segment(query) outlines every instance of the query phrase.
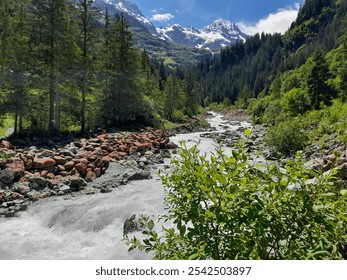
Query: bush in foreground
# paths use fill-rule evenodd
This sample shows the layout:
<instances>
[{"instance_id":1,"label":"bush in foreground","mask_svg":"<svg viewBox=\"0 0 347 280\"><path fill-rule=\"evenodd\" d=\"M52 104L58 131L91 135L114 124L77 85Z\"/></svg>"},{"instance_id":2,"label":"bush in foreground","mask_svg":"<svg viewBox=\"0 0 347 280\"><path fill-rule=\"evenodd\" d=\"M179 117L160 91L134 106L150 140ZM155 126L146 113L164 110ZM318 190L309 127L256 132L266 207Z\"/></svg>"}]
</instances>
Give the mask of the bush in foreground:
<instances>
[{"instance_id":1,"label":"bush in foreground","mask_svg":"<svg viewBox=\"0 0 347 280\"><path fill-rule=\"evenodd\" d=\"M159 218L172 222L173 226L163 226L159 233L154 230L155 222L148 217L143 217L138 221L144 229L142 241L136 238L126 238L130 250L139 249L154 253L154 259L341 259L346 258L347 230L347 190L340 190L335 186L333 173L326 175L319 174L311 170L305 170L299 158L287 165L284 173L277 166L259 167L249 161L244 148L240 147L229 156L225 155L220 148L209 160L206 156L199 156L199 149L195 146L189 149L182 147L179 159L173 160L173 170L162 176L167 193L166 201L170 214Z\"/></svg>"}]
</instances>

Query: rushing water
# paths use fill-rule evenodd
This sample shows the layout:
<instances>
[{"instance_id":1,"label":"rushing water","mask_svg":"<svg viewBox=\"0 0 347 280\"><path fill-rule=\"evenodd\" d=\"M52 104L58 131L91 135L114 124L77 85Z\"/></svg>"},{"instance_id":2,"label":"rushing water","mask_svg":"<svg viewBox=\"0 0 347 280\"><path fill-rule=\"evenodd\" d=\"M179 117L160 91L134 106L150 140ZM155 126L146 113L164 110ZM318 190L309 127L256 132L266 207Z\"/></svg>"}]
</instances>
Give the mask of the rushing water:
<instances>
[{"instance_id":1,"label":"rushing water","mask_svg":"<svg viewBox=\"0 0 347 280\"><path fill-rule=\"evenodd\" d=\"M45 199L35 203L25 212L14 218L0 219L0 259L148 259L149 255L136 251L130 253L123 239L123 222L133 214L157 216L165 212L164 205L164 189L158 177L154 176L152 180L135 181L125 186L122 186L107 194L96 194L91 196L59 197ZM215 143L211 139L200 137L201 133L192 133L188 134L180 134L170 139L175 142L186 141L188 147L198 143L201 151L208 153L214 150ZM221 115L213 113L209 121L212 127L222 133L225 129L232 130L238 129L239 125L231 125L224 121ZM105 175L99 179L104 180L112 178L112 165ZM240 125L247 126L247 122Z\"/></svg>"}]
</instances>

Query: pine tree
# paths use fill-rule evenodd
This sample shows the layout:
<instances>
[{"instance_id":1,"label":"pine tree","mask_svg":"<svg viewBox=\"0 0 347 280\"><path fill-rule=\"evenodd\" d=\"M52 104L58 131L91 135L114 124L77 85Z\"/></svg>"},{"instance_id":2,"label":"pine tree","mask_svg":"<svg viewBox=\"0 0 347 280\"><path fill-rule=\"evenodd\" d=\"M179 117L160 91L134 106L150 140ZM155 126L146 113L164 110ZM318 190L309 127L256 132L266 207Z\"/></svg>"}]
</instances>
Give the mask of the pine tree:
<instances>
[{"instance_id":1,"label":"pine tree","mask_svg":"<svg viewBox=\"0 0 347 280\"><path fill-rule=\"evenodd\" d=\"M80 35L79 46L81 50L81 69L79 81L79 85L81 93L81 111L80 116L81 128L81 132L84 132L86 128L86 119L87 97L93 74L93 59L96 54L96 28L95 24L96 18L98 11L93 5L93 0L80 0L79 3L80 12L79 19Z\"/></svg>"},{"instance_id":2,"label":"pine tree","mask_svg":"<svg viewBox=\"0 0 347 280\"><path fill-rule=\"evenodd\" d=\"M174 119L174 111L182 107L183 99L183 95L182 91L181 86L178 79L174 73L167 78L165 85L164 94L163 100L164 98L164 114L165 118L171 121L175 120Z\"/></svg>"},{"instance_id":3,"label":"pine tree","mask_svg":"<svg viewBox=\"0 0 347 280\"><path fill-rule=\"evenodd\" d=\"M309 97L311 102L311 106L315 109L320 109L321 103L326 104L330 104L331 100L335 96L335 92L333 88L327 83L329 78L331 78L331 74L329 70L329 66L322 53L317 51L313 56L313 65L309 74L307 81Z\"/></svg>"},{"instance_id":4,"label":"pine tree","mask_svg":"<svg viewBox=\"0 0 347 280\"><path fill-rule=\"evenodd\" d=\"M199 93L197 89L195 78L192 69L188 69L186 72L185 77L184 84L185 82L185 107L186 115L190 117L196 114L198 110L199 104Z\"/></svg>"},{"instance_id":5,"label":"pine tree","mask_svg":"<svg viewBox=\"0 0 347 280\"><path fill-rule=\"evenodd\" d=\"M106 41L106 60L105 65L107 69L107 82L105 92L103 109L104 113L104 120L107 126L115 127L119 124L135 121L141 114L140 106L141 102L141 94L138 86L139 62L138 51L135 49L133 41L133 36L128 23L123 14L117 15L115 21L111 25L108 31L109 35Z\"/></svg>"},{"instance_id":6,"label":"pine tree","mask_svg":"<svg viewBox=\"0 0 347 280\"><path fill-rule=\"evenodd\" d=\"M31 42L35 47L34 53L37 54L36 60L37 66L48 79L49 83L48 89L49 95L49 114L48 127L50 131L60 131L61 107L61 97L59 89L60 79L68 79L72 65L76 63L76 32L74 24L69 13L73 5L67 0L32 0L32 9L34 16L32 28L33 28Z\"/></svg>"}]
</instances>

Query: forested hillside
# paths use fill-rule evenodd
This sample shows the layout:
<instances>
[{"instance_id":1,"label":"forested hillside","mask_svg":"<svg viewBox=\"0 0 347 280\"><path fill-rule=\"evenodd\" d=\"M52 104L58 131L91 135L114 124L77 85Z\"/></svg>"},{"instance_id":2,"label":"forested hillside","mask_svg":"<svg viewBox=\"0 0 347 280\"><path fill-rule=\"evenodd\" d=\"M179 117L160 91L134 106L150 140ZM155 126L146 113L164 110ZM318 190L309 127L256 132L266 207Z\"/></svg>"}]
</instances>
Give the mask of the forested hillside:
<instances>
[{"instance_id":1,"label":"forested hillside","mask_svg":"<svg viewBox=\"0 0 347 280\"><path fill-rule=\"evenodd\" d=\"M120 14L112 19L107 10L102 12L96 9L90 0L81 0L76 3L66 0L49 1L45 0L5 0L0 2L0 122L13 123L15 133L48 131L52 133L70 130L79 130L83 132L88 129L101 128L109 128L134 123L149 125L159 125L160 119L179 120L185 115L195 114L198 107L198 99L191 95L195 88L193 78L185 84L176 78L175 70L171 70L161 61L153 61L144 50L137 49L134 45L133 35L125 17Z\"/></svg>"},{"instance_id":2,"label":"forested hillside","mask_svg":"<svg viewBox=\"0 0 347 280\"><path fill-rule=\"evenodd\" d=\"M249 99L268 94L272 83L277 80L280 74L289 70L296 69L305 63L315 50L319 50L325 53L342 45L341 37L344 31L346 12L346 1L328 1L308 0L300 10L296 20L285 35L275 34L257 34L245 42L221 50L221 54L211 61L205 61L197 66L198 76L203 86L203 96L213 102L222 102L227 98L242 105L247 106Z\"/></svg>"}]
</instances>

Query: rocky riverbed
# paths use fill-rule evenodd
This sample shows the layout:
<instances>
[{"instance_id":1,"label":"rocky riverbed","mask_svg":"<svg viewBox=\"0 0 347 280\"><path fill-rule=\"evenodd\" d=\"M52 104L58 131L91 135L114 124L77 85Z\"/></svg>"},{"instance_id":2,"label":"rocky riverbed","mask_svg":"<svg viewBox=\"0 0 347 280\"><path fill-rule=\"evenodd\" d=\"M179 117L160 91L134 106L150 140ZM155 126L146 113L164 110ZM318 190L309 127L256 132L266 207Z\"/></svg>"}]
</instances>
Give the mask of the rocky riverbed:
<instances>
[{"instance_id":1,"label":"rocky riverbed","mask_svg":"<svg viewBox=\"0 0 347 280\"><path fill-rule=\"evenodd\" d=\"M0 153L2 157L0 161L0 217L13 217L17 212L25 210L31 203L47 197L83 194L92 194L98 192L109 192L115 187L133 180L147 179L151 176L148 168L151 164L162 163L164 158L170 156L168 150L178 147L170 141L168 135L161 130L153 129L136 133L127 132L111 134L100 134L93 138L75 140L62 147L50 149L33 146L17 150L8 140L2 140L0 146ZM119 169L119 177L111 183L96 184L91 186L86 184L95 181L99 177L104 174L111 164L115 164L117 162L115 170Z\"/></svg>"},{"instance_id":2,"label":"rocky riverbed","mask_svg":"<svg viewBox=\"0 0 347 280\"><path fill-rule=\"evenodd\" d=\"M338 140L338 134L333 134L323 139L313 139L312 144L309 145L303 150L302 155L306 168L311 168L323 173L329 173L334 167L337 171L336 176L337 185L342 188L347 187L347 148L346 144ZM234 142L245 136L243 133L245 126L241 126L242 122L251 122L250 117L242 110L232 110L221 113L225 130L221 132L208 132L202 135L203 137L212 138L218 143L231 147L236 143ZM295 155L283 154L278 153L274 148L267 146L265 140L267 129L268 129L267 125L256 125L252 127L252 133L250 139L246 139L246 145L250 153L256 154L260 154L263 159L270 161L276 161L279 165L284 166L289 160L294 159ZM230 125L238 126L237 130L230 130L226 128Z\"/></svg>"}]
</instances>

